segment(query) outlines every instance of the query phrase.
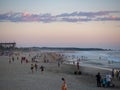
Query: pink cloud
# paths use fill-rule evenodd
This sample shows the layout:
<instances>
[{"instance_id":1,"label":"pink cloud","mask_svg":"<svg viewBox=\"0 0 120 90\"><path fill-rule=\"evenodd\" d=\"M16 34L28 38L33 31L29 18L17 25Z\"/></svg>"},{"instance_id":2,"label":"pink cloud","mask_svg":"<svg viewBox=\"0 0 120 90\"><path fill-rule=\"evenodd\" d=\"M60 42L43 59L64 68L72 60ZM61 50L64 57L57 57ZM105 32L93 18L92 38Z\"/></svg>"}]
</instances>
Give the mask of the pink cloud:
<instances>
[{"instance_id":1,"label":"pink cloud","mask_svg":"<svg viewBox=\"0 0 120 90\"><path fill-rule=\"evenodd\" d=\"M22 15L22 16L27 17L31 16L33 14L31 14L27 12L23 12Z\"/></svg>"},{"instance_id":2,"label":"pink cloud","mask_svg":"<svg viewBox=\"0 0 120 90\"><path fill-rule=\"evenodd\" d=\"M115 16L113 16L113 15L109 17L112 19L117 19L119 17Z\"/></svg>"}]
</instances>

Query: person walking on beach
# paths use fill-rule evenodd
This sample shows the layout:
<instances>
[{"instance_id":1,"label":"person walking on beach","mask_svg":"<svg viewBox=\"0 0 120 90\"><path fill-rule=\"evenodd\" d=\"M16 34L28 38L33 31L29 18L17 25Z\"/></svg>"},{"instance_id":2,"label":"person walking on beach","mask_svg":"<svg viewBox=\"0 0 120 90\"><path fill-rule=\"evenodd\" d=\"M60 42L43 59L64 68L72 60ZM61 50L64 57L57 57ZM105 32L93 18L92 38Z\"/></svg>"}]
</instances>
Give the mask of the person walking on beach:
<instances>
[{"instance_id":1,"label":"person walking on beach","mask_svg":"<svg viewBox=\"0 0 120 90\"><path fill-rule=\"evenodd\" d=\"M67 90L67 86L66 81L63 77L62 79L63 83L61 89L62 90Z\"/></svg>"},{"instance_id":2,"label":"person walking on beach","mask_svg":"<svg viewBox=\"0 0 120 90\"><path fill-rule=\"evenodd\" d=\"M99 71L97 75L96 74L97 86L100 87L101 85L101 76Z\"/></svg>"}]
</instances>

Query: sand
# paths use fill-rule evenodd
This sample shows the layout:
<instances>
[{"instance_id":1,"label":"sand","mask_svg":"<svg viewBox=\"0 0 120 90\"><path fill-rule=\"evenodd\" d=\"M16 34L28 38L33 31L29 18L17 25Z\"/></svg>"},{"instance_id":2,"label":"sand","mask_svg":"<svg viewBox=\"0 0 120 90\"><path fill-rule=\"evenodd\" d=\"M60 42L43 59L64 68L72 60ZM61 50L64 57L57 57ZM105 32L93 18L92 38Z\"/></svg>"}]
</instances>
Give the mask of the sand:
<instances>
[{"instance_id":1,"label":"sand","mask_svg":"<svg viewBox=\"0 0 120 90\"><path fill-rule=\"evenodd\" d=\"M49 53L43 52L45 53L38 53L42 56L36 59L39 59L38 66L44 65L43 66L45 67L45 71L42 73L39 68L38 71L34 71L34 73L32 73L30 69L31 63L31 56L32 58L34 54L35 56L35 52L28 56L28 53L25 54L24 51L20 56L24 55L27 57L30 62L28 63L23 62L22 65L19 59L18 61L14 55L15 61L9 64L8 60L9 60L8 56L0 56L0 90L61 90L62 81L61 78L63 77L66 79L68 90L120 90L120 81L116 80L114 80L116 87L112 88L108 88L98 87L96 85L96 80L95 76L99 71L103 75L108 72L110 72L110 71L102 69L90 67L82 66L81 65L80 69L82 72L82 74L80 75L74 75L74 71L76 71L76 66L72 65L64 64L64 63L59 66L61 67L58 67L58 62L57 62L53 59L56 59L60 57L56 56L56 53ZM44 60L44 55L49 59L49 63L44 63L43 58Z\"/></svg>"}]
</instances>

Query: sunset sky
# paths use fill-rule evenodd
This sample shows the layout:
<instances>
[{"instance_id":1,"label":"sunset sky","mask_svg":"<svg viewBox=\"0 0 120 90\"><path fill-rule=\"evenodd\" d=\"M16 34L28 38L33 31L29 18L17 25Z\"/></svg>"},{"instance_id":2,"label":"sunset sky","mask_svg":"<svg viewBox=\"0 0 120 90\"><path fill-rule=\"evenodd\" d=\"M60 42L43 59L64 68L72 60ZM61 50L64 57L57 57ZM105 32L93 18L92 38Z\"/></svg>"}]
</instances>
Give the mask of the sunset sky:
<instances>
[{"instance_id":1,"label":"sunset sky","mask_svg":"<svg viewBox=\"0 0 120 90\"><path fill-rule=\"evenodd\" d=\"M16 42L18 47L38 46L41 47L69 47L90 48L105 48L120 49L120 0L0 0L0 42Z\"/></svg>"}]
</instances>

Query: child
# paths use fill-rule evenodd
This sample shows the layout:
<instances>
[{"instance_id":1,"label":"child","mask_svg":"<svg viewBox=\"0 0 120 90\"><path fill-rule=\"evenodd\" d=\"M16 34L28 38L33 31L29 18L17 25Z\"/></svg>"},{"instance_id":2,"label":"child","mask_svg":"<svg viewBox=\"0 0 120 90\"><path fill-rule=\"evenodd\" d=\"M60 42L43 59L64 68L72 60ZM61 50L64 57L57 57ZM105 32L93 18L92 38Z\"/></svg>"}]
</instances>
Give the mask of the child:
<instances>
[{"instance_id":1,"label":"child","mask_svg":"<svg viewBox=\"0 0 120 90\"><path fill-rule=\"evenodd\" d=\"M107 84L106 79L105 77L104 80L103 78L101 82L103 87L106 87Z\"/></svg>"},{"instance_id":2,"label":"child","mask_svg":"<svg viewBox=\"0 0 120 90\"><path fill-rule=\"evenodd\" d=\"M62 86L61 90L67 90L67 86L66 82L64 78L62 78L63 83Z\"/></svg>"}]
</instances>

